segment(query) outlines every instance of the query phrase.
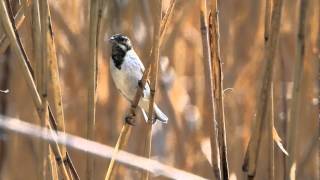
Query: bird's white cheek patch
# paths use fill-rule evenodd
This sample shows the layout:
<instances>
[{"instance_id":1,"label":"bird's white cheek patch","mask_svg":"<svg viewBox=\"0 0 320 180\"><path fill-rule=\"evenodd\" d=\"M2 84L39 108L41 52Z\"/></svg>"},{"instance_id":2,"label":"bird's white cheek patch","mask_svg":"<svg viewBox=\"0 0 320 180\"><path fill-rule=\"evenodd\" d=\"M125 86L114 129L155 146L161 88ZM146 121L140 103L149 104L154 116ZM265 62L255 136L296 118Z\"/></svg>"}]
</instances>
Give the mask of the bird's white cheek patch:
<instances>
[{"instance_id":1,"label":"bird's white cheek patch","mask_svg":"<svg viewBox=\"0 0 320 180\"><path fill-rule=\"evenodd\" d=\"M126 51L126 46L121 44L118 44L120 48L124 51Z\"/></svg>"}]
</instances>

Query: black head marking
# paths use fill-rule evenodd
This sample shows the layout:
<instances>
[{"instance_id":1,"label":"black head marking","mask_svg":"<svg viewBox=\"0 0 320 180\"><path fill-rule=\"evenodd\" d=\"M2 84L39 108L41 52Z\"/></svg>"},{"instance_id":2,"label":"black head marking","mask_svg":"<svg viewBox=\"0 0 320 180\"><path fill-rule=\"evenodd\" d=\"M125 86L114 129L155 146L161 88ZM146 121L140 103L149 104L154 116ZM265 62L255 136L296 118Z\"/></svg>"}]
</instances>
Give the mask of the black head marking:
<instances>
[{"instance_id":1,"label":"black head marking","mask_svg":"<svg viewBox=\"0 0 320 180\"><path fill-rule=\"evenodd\" d=\"M129 38L125 36L120 34L115 34L117 35L113 35L109 40L112 44L112 59L115 65L118 69L121 69L121 66L123 62L127 51L131 50L132 48L131 42Z\"/></svg>"},{"instance_id":2,"label":"black head marking","mask_svg":"<svg viewBox=\"0 0 320 180\"><path fill-rule=\"evenodd\" d=\"M112 36L111 37L109 40L112 44L112 46L120 46L124 51L128 51L132 49L132 47L130 39L128 37L121 34L117 34Z\"/></svg>"}]
</instances>

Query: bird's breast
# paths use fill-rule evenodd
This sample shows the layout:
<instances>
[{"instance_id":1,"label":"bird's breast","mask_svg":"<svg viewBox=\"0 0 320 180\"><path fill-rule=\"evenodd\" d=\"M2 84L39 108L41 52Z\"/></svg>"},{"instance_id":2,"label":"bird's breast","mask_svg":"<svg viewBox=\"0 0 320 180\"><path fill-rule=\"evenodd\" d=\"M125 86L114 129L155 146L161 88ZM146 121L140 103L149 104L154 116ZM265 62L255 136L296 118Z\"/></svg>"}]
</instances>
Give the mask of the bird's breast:
<instances>
[{"instance_id":1,"label":"bird's breast","mask_svg":"<svg viewBox=\"0 0 320 180\"><path fill-rule=\"evenodd\" d=\"M142 76L140 70L135 67L132 63L132 62L125 60L122 64L120 69L116 67L116 66L112 60L110 60L110 69L113 80L116 86L121 92L124 95L131 100L132 100L136 92L138 83Z\"/></svg>"}]
</instances>

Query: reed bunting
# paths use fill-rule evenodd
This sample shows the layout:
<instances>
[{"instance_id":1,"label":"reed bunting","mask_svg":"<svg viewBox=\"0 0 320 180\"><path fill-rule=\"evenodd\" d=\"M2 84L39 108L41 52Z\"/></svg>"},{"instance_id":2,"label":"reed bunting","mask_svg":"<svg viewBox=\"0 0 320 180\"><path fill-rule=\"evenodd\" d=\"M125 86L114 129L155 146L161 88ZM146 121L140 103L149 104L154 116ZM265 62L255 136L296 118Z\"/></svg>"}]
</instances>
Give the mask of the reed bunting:
<instances>
[{"instance_id":1,"label":"reed bunting","mask_svg":"<svg viewBox=\"0 0 320 180\"><path fill-rule=\"evenodd\" d=\"M143 73L145 69L143 64L138 56L134 50L129 38L121 34L117 34L110 37L109 40L112 46L112 51L110 61L110 69L111 75L115 85L120 92L126 99L132 103L139 86ZM148 121L148 118L146 112L149 112L150 88L148 83L146 83L144 88L143 93L138 105L142 111L145 120ZM163 123L168 123L168 118L159 108L155 103L154 108L155 119ZM132 124L131 122L126 120L128 124Z\"/></svg>"}]
</instances>

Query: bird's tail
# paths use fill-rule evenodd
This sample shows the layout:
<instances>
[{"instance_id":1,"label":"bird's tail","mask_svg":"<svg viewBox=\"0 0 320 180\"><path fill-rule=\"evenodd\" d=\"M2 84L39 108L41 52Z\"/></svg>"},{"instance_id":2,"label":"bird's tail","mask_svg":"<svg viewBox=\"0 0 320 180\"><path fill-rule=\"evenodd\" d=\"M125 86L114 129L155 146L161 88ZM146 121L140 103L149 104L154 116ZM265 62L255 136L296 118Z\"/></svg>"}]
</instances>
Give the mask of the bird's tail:
<instances>
[{"instance_id":1,"label":"bird's tail","mask_svg":"<svg viewBox=\"0 0 320 180\"><path fill-rule=\"evenodd\" d=\"M168 122L168 117L161 111L157 105L154 105L154 109L155 115L156 120L157 120L163 123L167 124ZM147 123L148 119L148 116L144 109L141 109L145 120Z\"/></svg>"},{"instance_id":2,"label":"bird's tail","mask_svg":"<svg viewBox=\"0 0 320 180\"><path fill-rule=\"evenodd\" d=\"M168 118L160 109L157 105L154 105L155 116L157 120L158 120L163 123L167 124L168 122Z\"/></svg>"}]
</instances>

